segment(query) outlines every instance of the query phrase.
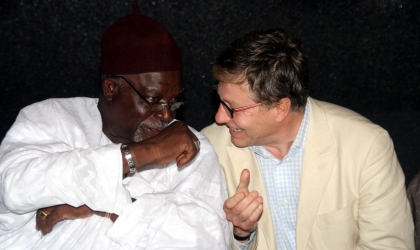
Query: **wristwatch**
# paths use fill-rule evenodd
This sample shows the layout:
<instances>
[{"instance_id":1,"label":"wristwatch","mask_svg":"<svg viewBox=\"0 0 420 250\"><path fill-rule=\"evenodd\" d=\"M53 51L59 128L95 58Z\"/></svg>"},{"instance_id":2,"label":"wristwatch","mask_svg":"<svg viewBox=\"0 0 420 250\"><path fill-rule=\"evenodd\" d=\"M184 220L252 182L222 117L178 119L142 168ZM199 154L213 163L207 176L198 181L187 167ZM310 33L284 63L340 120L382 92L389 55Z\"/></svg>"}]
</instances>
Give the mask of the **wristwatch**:
<instances>
[{"instance_id":1,"label":"wristwatch","mask_svg":"<svg viewBox=\"0 0 420 250\"><path fill-rule=\"evenodd\" d=\"M234 234L234 239L238 241L247 241L250 239L250 235L252 234L247 235L249 236L241 237Z\"/></svg>"}]
</instances>

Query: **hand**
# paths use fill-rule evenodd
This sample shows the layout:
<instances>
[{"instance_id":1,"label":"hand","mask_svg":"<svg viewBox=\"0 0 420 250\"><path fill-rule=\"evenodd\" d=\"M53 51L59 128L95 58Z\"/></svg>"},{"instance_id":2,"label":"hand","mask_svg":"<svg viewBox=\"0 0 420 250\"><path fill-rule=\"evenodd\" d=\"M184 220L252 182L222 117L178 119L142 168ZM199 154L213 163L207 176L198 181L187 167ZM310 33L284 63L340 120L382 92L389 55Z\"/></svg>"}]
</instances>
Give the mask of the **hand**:
<instances>
[{"instance_id":1,"label":"hand","mask_svg":"<svg viewBox=\"0 0 420 250\"><path fill-rule=\"evenodd\" d=\"M263 200L261 196L260 197L257 191L249 192L248 188L250 180L250 174L248 170L244 169L241 174L240 181L236 191L235 195L225 201L223 208L226 214L226 218L233 223L234 227L233 232L236 236L245 237L249 235L256 230L258 220L262 213L263 209Z\"/></svg>"},{"instance_id":2,"label":"hand","mask_svg":"<svg viewBox=\"0 0 420 250\"><path fill-rule=\"evenodd\" d=\"M186 123L177 121L172 123L158 134L140 142L129 145L131 151L137 168L154 163L159 164L166 164L175 159L178 167L181 167L193 160L197 155L199 150L193 142L198 141L198 140L194 133L189 129Z\"/></svg>"},{"instance_id":3,"label":"hand","mask_svg":"<svg viewBox=\"0 0 420 250\"><path fill-rule=\"evenodd\" d=\"M85 205L78 207L74 207L64 204L66 205L60 205L39 209L36 216L36 230L41 232L43 236L52 231L53 227L57 222L67 219L80 219L87 218L93 215L95 212ZM39 215L41 210L49 216L43 221Z\"/></svg>"}]
</instances>

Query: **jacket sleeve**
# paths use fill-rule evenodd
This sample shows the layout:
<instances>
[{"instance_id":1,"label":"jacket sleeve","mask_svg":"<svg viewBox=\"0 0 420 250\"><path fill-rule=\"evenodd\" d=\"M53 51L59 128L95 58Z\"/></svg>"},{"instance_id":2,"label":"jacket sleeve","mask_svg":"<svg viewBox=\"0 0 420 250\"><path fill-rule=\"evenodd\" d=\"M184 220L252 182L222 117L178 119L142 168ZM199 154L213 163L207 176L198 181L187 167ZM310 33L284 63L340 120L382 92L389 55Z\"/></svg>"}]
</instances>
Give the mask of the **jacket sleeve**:
<instances>
[{"instance_id":1,"label":"jacket sleeve","mask_svg":"<svg viewBox=\"0 0 420 250\"><path fill-rule=\"evenodd\" d=\"M410 208L407 200L405 188L405 178L396 156L391 139L387 133L384 131L375 138L371 145L365 161L365 165L360 177L359 218L358 223L360 230L360 240L358 244L358 249L414 249L413 238L413 223Z\"/></svg>"},{"instance_id":2,"label":"jacket sleeve","mask_svg":"<svg viewBox=\"0 0 420 250\"><path fill-rule=\"evenodd\" d=\"M407 195L410 205L414 223L415 227L415 237L414 235L415 243L415 247L416 249L420 249L420 173L418 173L410 182L408 186L407 187Z\"/></svg>"}]
</instances>

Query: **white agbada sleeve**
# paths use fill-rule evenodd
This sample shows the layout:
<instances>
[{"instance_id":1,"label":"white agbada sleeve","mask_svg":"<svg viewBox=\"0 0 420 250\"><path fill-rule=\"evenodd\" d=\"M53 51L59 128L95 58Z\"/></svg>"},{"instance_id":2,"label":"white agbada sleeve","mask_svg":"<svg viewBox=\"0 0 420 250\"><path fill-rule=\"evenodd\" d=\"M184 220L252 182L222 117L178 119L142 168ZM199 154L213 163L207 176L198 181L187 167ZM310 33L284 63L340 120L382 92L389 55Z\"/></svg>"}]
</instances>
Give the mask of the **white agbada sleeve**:
<instances>
[{"instance_id":1,"label":"white agbada sleeve","mask_svg":"<svg viewBox=\"0 0 420 250\"><path fill-rule=\"evenodd\" d=\"M119 214L124 206L132 203L129 193L122 185L122 165L120 145L113 144L102 134L102 124L100 114L97 108L97 100L86 98L72 98L68 99L50 99L24 108L19 114L14 124L7 134L0 147L0 214L8 214L0 218L0 233L17 230L30 219L37 209L60 204L68 204L76 207L85 204L94 210L103 211Z\"/></svg>"},{"instance_id":2,"label":"white agbada sleeve","mask_svg":"<svg viewBox=\"0 0 420 250\"><path fill-rule=\"evenodd\" d=\"M101 118L97 108L97 100L88 98L72 98L68 99L52 99L29 106L21 111L15 123L7 134L0 147L0 245L13 249L153 249L157 248L176 249L228 249L230 241L230 231L222 207L227 195L217 157L207 138L195 131L202 144L200 152L194 161L182 169L178 169L174 163L163 166L152 166L123 181L120 145L113 144L102 132ZM95 210L118 214L119 218L114 224L108 219L94 215L86 219L66 220L56 224L52 232L44 236L35 230L35 214L37 209L58 204L66 204L77 206L85 204ZM137 199L133 204L131 196Z\"/></svg>"},{"instance_id":3,"label":"white agbada sleeve","mask_svg":"<svg viewBox=\"0 0 420 250\"><path fill-rule=\"evenodd\" d=\"M175 161L165 166L149 166L131 178L127 178L124 182L132 197L138 199L124 210L111 228L107 234L112 240L129 249L228 249L230 242L230 230L222 206L227 197L226 188L219 165L217 156L208 139L201 134L192 129L195 132L201 143L200 153L193 161L181 169L177 168Z\"/></svg>"}]
</instances>

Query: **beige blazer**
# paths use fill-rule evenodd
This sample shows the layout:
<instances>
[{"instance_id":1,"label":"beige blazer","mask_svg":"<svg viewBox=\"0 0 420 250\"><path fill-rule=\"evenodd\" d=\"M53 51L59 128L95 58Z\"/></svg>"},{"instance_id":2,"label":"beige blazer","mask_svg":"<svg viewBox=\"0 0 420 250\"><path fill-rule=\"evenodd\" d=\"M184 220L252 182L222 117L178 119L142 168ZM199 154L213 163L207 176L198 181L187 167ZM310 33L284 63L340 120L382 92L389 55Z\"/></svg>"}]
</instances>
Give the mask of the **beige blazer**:
<instances>
[{"instance_id":1,"label":"beige blazer","mask_svg":"<svg viewBox=\"0 0 420 250\"><path fill-rule=\"evenodd\" d=\"M303 162L298 205L296 232L297 249L337 250L350 249L414 249L413 235L414 231L412 218L405 191L404 176L393 147L393 143L386 131L356 113L342 107L309 98L310 117ZM210 140L217 152L227 183L229 196L233 195L239 182L240 173L244 168L249 169L251 175L250 190L257 190L264 199L263 213L258 223L257 233L249 249L274 250L276 246L274 230L262 177L254 153L246 148L237 148L231 143L229 131L226 127L213 124L201 130ZM233 242L232 249L238 249Z\"/></svg>"},{"instance_id":2,"label":"beige blazer","mask_svg":"<svg viewBox=\"0 0 420 250\"><path fill-rule=\"evenodd\" d=\"M420 173L418 173L410 182L407 187L407 195L410 205L414 223L415 227L415 234L414 238L415 244L415 248L416 250L420 250Z\"/></svg>"}]
</instances>

